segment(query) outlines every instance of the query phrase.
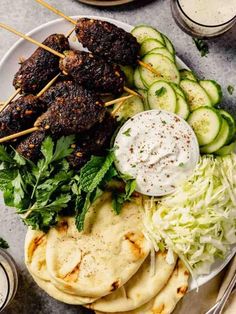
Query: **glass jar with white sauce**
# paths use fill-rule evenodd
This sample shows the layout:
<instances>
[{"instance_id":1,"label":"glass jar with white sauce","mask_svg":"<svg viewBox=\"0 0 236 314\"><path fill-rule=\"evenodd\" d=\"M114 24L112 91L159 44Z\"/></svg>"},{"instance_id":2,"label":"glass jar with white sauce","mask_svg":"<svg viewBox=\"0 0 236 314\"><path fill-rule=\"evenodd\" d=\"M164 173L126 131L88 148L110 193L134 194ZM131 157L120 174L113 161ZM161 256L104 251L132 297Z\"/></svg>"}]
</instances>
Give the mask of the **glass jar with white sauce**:
<instances>
[{"instance_id":1,"label":"glass jar with white sauce","mask_svg":"<svg viewBox=\"0 0 236 314\"><path fill-rule=\"evenodd\" d=\"M18 277L17 272L16 265L14 261L10 255L4 251L5 250L0 249L0 312L1 312L7 307L13 299L16 293L18 285Z\"/></svg>"},{"instance_id":2,"label":"glass jar with white sauce","mask_svg":"<svg viewBox=\"0 0 236 314\"><path fill-rule=\"evenodd\" d=\"M202 38L207 38L217 36L225 32L231 28L236 21L236 0L172 0L171 3L172 14L176 22L179 26L184 31L192 36Z\"/></svg>"}]
</instances>

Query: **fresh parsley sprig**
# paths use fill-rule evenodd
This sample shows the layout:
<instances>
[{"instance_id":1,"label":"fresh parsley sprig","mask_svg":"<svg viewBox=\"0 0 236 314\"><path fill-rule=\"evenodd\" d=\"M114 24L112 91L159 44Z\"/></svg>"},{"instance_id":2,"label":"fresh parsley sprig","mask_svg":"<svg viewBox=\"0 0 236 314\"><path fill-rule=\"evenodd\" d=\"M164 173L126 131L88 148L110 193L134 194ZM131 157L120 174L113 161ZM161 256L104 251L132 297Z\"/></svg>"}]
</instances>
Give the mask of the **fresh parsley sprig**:
<instances>
[{"instance_id":1,"label":"fresh parsley sprig","mask_svg":"<svg viewBox=\"0 0 236 314\"><path fill-rule=\"evenodd\" d=\"M56 143L49 137L44 140L41 147L42 158L35 164L19 155L13 148L9 150L0 145L0 188L3 192L5 204L9 206L17 208L17 212L21 217L25 224L29 225L34 229L38 229L46 231L52 226L56 224L60 216L68 213L75 216L76 225L79 231L83 230L85 217L90 206L103 192L106 188L109 182L113 179L123 182L124 189L120 191L117 190L113 191L113 208L118 215L122 208L123 203L129 200L135 188L135 180L127 176L123 176L117 173L114 163L115 158L113 150L108 151L106 156L103 157L93 156L78 173L70 168L66 157L70 155L72 151L71 146L75 140L73 136L61 137Z\"/></svg>"}]
</instances>

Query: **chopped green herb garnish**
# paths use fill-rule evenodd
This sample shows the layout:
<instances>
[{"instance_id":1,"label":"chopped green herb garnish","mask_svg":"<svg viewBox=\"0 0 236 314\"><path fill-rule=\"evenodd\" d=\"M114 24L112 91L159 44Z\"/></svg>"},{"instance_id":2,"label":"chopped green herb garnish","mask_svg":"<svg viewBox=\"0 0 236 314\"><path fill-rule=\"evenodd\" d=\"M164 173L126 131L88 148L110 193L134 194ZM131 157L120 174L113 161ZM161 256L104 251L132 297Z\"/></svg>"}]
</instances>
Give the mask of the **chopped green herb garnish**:
<instances>
[{"instance_id":1,"label":"chopped green herb garnish","mask_svg":"<svg viewBox=\"0 0 236 314\"><path fill-rule=\"evenodd\" d=\"M0 248L4 249L8 249L9 247L8 242L7 244L7 240L6 242L3 238L0 237Z\"/></svg>"},{"instance_id":2,"label":"chopped green herb garnish","mask_svg":"<svg viewBox=\"0 0 236 314\"><path fill-rule=\"evenodd\" d=\"M166 121L162 120L162 124L166 125L168 123Z\"/></svg>"},{"instance_id":3,"label":"chopped green herb garnish","mask_svg":"<svg viewBox=\"0 0 236 314\"><path fill-rule=\"evenodd\" d=\"M160 97L164 95L167 91L165 87L161 87L161 88L155 91L155 95L158 97Z\"/></svg>"},{"instance_id":4,"label":"chopped green herb garnish","mask_svg":"<svg viewBox=\"0 0 236 314\"><path fill-rule=\"evenodd\" d=\"M201 57L207 56L207 55L209 52L209 48L207 42L206 42L201 39L197 38L193 38L193 40L197 48L200 52L201 53Z\"/></svg>"},{"instance_id":5,"label":"chopped green herb garnish","mask_svg":"<svg viewBox=\"0 0 236 314\"><path fill-rule=\"evenodd\" d=\"M177 166L180 167L184 167L184 163L182 162Z\"/></svg>"},{"instance_id":6,"label":"chopped green herb garnish","mask_svg":"<svg viewBox=\"0 0 236 314\"><path fill-rule=\"evenodd\" d=\"M132 136L130 134L131 128L129 128L121 134L124 134L122 135L128 136Z\"/></svg>"},{"instance_id":7,"label":"chopped green herb garnish","mask_svg":"<svg viewBox=\"0 0 236 314\"><path fill-rule=\"evenodd\" d=\"M227 87L228 94L229 93L231 95L232 95L234 91L234 87L230 85Z\"/></svg>"}]
</instances>

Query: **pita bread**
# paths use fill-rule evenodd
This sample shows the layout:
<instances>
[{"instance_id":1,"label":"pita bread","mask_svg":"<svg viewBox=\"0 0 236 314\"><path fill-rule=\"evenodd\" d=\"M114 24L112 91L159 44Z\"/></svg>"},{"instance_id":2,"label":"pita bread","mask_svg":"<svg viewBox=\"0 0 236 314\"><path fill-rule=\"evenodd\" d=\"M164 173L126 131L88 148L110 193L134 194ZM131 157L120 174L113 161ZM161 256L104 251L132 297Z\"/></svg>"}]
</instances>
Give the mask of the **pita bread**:
<instances>
[{"instance_id":1,"label":"pita bread","mask_svg":"<svg viewBox=\"0 0 236 314\"><path fill-rule=\"evenodd\" d=\"M46 259L46 251L47 235L41 231L35 230L30 229L32 228L28 228L28 229L25 240L25 262L26 266L30 272L32 274L40 279L47 281L50 281L50 277L48 271L47 272Z\"/></svg>"},{"instance_id":2,"label":"pita bread","mask_svg":"<svg viewBox=\"0 0 236 314\"><path fill-rule=\"evenodd\" d=\"M144 305L136 309L131 311L121 312L116 312L116 314L168 314L172 313L176 305L179 301L184 295L187 291L188 287L188 283L189 273L187 269L182 262L179 260L175 269L167 284L166 285L157 296L150 301ZM109 312L104 312L96 311L95 314L109 314Z\"/></svg>"},{"instance_id":3,"label":"pita bread","mask_svg":"<svg viewBox=\"0 0 236 314\"><path fill-rule=\"evenodd\" d=\"M37 230L33 230L29 228L26 235L25 244L25 263L30 273L33 277L36 283L46 292L51 296L56 299L62 302L70 304L78 304L80 305L96 301L96 298L89 298L77 296L69 295L58 289L52 284L51 279L47 270L46 259L46 255L47 235L42 232Z\"/></svg>"},{"instance_id":4,"label":"pita bread","mask_svg":"<svg viewBox=\"0 0 236 314\"><path fill-rule=\"evenodd\" d=\"M116 313L119 311L127 311L132 310L141 306L149 301L158 294L161 289L165 286L174 270L176 265L177 257L175 257L175 262L171 265L166 262L166 252L157 252L155 260L155 274L152 274L153 270L151 267L151 258L150 254L143 264L137 272L125 285L114 292L98 300L87 307L94 310L98 310L104 312L111 312Z\"/></svg>"},{"instance_id":5,"label":"pita bread","mask_svg":"<svg viewBox=\"0 0 236 314\"><path fill-rule=\"evenodd\" d=\"M72 305L83 305L89 302L91 302L91 298L80 297L78 296L65 293L55 287L51 282L43 280L38 277L37 277L32 274L31 274L34 280L39 287L43 290L50 296L55 299L61 302Z\"/></svg>"},{"instance_id":6,"label":"pita bread","mask_svg":"<svg viewBox=\"0 0 236 314\"><path fill-rule=\"evenodd\" d=\"M124 204L120 215L116 215L112 208L112 199L110 193L104 193L90 208L86 216L84 228L83 232L79 232L76 227L74 218L62 219L56 228L52 228L49 232L46 253L46 257L47 267L54 284L58 288L69 293L73 293L82 296L96 298L102 297L114 291L125 284L138 270L150 252L150 245L144 236L143 231L141 198L136 198L131 201Z\"/></svg>"}]
</instances>

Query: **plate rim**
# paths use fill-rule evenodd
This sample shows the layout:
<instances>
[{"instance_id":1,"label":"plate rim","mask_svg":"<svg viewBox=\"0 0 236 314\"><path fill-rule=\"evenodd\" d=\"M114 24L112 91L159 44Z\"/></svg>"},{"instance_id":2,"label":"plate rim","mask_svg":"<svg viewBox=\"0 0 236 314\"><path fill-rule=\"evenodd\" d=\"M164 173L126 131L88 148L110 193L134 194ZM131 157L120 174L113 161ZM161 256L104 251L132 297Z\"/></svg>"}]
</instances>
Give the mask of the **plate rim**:
<instances>
[{"instance_id":1,"label":"plate rim","mask_svg":"<svg viewBox=\"0 0 236 314\"><path fill-rule=\"evenodd\" d=\"M199 288L211 280L221 272L225 268L236 253L236 246L234 246L228 255L217 268L212 270L209 274L198 276L194 281L192 278L190 279L188 292ZM115 19L109 17L105 17L97 15L88 15L84 14L82 15L74 15L69 17L74 19L78 19L84 17L102 20L107 21L116 25L119 25L119 27L127 29L127 28L131 29L133 26L125 22ZM42 24L34 28L25 34L30 36L35 34L46 28L58 23L65 22L64 18L59 18L52 20ZM3 65L7 59L26 39L20 38L9 48L3 56L0 61L0 72ZM177 62L181 68L183 67L187 69L191 70L185 63L185 62L176 55ZM196 279L197 280L201 277L201 283L197 285Z\"/></svg>"}]
</instances>

